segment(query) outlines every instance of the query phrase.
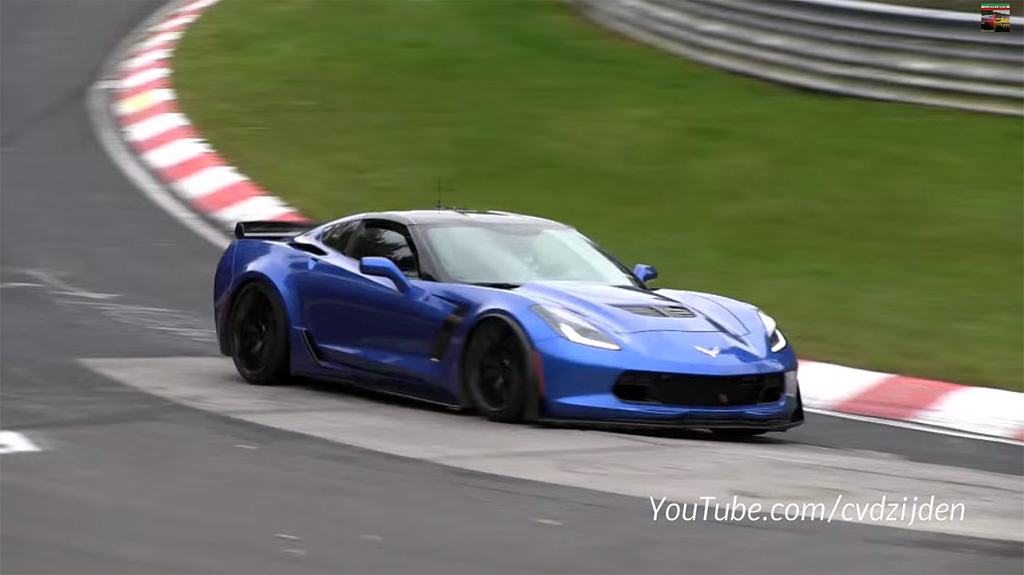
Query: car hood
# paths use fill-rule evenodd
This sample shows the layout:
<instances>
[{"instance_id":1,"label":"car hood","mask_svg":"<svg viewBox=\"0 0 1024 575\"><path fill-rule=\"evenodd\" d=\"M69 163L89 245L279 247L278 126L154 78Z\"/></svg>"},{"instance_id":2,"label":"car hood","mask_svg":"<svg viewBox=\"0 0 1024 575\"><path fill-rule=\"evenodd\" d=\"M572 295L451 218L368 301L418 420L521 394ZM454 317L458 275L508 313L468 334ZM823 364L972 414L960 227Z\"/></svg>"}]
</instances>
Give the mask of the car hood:
<instances>
[{"instance_id":1,"label":"car hood","mask_svg":"<svg viewBox=\"0 0 1024 575\"><path fill-rule=\"evenodd\" d=\"M764 332L755 308L749 304L719 296L679 290L646 290L632 287L573 282L532 282L524 285L514 291L542 305L562 307L578 313L599 326L614 333L625 334L649 331L716 332L739 338L748 334Z\"/></svg>"}]
</instances>

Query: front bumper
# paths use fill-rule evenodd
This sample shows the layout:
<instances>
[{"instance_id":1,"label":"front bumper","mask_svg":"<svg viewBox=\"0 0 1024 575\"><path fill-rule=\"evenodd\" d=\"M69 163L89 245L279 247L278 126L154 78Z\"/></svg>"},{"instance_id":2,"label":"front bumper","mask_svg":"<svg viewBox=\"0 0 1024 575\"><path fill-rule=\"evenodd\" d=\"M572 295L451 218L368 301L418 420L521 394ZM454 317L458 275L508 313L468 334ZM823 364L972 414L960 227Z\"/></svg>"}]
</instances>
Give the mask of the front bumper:
<instances>
[{"instance_id":1,"label":"front bumper","mask_svg":"<svg viewBox=\"0 0 1024 575\"><path fill-rule=\"evenodd\" d=\"M722 430L785 431L804 423L804 418L801 411L799 415L795 415L788 419L767 420L755 421L744 419L714 419L686 418L667 419L661 418L633 419L567 419L541 418L542 423L558 425L587 426L602 428L614 428L634 430L655 429L695 429Z\"/></svg>"},{"instance_id":2,"label":"front bumper","mask_svg":"<svg viewBox=\"0 0 1024 575\"><path fill-rule=\"evenodd\" d=\"M637 346L625 346L619 351L602 350L573 343L559 337L535 342L542 390L540 419L552 421L588 421L632 427L673 427L780 431L802 424L804 417L798 391L793 389L771 402L746 405L710 406L706 405L694 406L623 400L612 391L616 383L626 371L643 371L716 377L795 372L798 362L789 347L781 353L760 356L743 349L728 349L723 341L712 341L721 334L680 333L637 334ZM715 358L693 353L694 345L709 347L717 344L723 352Z\"/></svg>"}]
</instances>

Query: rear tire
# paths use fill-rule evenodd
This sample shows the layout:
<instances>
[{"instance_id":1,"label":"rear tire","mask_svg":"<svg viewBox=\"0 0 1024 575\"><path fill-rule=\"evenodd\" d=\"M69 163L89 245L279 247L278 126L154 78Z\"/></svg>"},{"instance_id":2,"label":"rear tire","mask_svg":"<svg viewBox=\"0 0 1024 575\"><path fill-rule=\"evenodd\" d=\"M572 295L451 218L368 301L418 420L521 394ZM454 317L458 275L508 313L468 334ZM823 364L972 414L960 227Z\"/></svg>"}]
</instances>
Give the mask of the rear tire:
<instances>
[{"instance_id":1,"label":"rear tire","mask_svg":"<svg viewBox=\"0 0 1024 575\"><path fill-rule=\"evenodd\" d=\"M464 365L464 374L467 390L475 406L484 416L493 421L512 423L523 420L531 383L528 359L529 347L509 324L502 320L492 319L483 324L475 332L466 349Z\"/></svg>"},{"instance_id":2,"label":"rear tire","mask_svg":"<svg viewBox=\"0 0 1024 575\"><path fill-rule=\"evenodd\" d=\"M288 335L290 330L288 319L276 293L267 284L257 281L244 285L235 297L228 323L230 331L231 356L238 372L248 383L256 385L280 385L288 383L290 358Z\"/></svg>"}]
</instances>

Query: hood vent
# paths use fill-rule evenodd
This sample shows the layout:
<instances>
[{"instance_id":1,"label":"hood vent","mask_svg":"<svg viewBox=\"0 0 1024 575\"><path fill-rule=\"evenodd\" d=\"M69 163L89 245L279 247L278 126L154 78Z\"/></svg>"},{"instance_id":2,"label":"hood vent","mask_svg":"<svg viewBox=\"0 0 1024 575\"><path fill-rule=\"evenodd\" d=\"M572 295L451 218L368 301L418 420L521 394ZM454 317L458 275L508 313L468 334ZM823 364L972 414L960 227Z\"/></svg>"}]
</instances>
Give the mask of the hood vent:
<instances>
[{"instance_id":1,"label":"hood vent","mask_svg":"<svg viewBox=\"0 0 1024 575\"><path fill-rule=\"evenodd\" d=\"M680 318L691 318L696 317L696 314L688 308L681 306L658 306L657 309L669 317Z\"/></svg>"},{"instance_id":2,"label":"hood vent","mask_svg":"<svg viewBox=\"0 0 1024 575\"><path fill-rule=\"evenodd\" d=\"M697 315L691 310L682 306L661 306L639 305L616 305L617 308L638 315L653 317L688 318L693 318Z\"/></svg>"}]
</instances>

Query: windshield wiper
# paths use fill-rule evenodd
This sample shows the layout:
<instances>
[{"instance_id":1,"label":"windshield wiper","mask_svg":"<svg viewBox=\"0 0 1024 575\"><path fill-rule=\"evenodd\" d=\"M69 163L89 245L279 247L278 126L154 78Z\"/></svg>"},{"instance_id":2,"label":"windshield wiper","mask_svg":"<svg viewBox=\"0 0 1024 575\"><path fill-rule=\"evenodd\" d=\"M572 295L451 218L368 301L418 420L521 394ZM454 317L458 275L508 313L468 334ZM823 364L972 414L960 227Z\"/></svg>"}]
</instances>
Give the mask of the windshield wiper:
<instances>
[{"instance_id":1,"label":"windshield wiper","mask_svg":"<svg viewBox=\"0 0 1024 575\"><path fill-rule=\"evenodd\" d=\"M469 285L494 288L499 289L514 289L519 287L523 284L508 283L496 282L483 282L479 283L473 283Z\"/></svg>"}]
</instances>

